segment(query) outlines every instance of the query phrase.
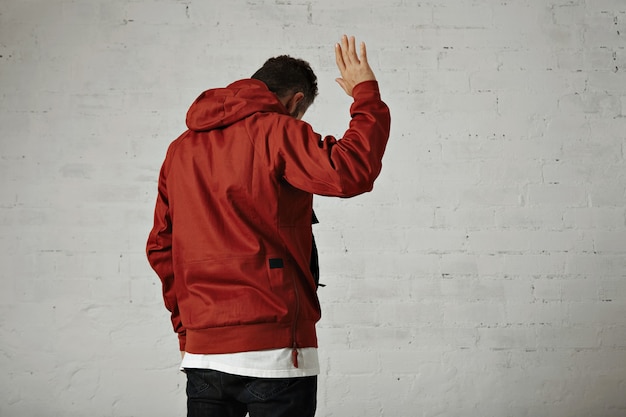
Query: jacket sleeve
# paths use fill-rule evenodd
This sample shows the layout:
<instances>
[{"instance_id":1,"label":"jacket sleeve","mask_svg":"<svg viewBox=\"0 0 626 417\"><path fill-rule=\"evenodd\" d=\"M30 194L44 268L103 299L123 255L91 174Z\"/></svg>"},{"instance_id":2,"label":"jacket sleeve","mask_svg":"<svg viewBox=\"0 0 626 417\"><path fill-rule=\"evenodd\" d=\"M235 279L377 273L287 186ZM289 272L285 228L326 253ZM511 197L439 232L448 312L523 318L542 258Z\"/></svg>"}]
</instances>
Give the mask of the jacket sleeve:
<instances>
[{"instance_id":1,"label":"jacket sleeve","mask_svg":"<svg viewBox=\"0 0 626 417\"><path fill-rule=\"evenodd\" d=\"M146 249L148 261L161 280L164 300L166 307L171 314L171 319L174 330L178 335L180 351L185 351L186 331L181 321L178 306L174 282L175 281L172 257L172 225L167 194L166 179L166 161L161 169L158 186L158 192L154 216L154 224L148 238Z\"/></svg>"},{"instance_id":2,"label":"jacket sleeve","mask_svg":"<svg viewBox=\"0 0 626 417\"><path fill-rule=\"evenodd\" d=\"M309 193L329 196L350 197L370 191L382 168L382 159L390 133L390 114L387 105L381 100L377 81L368 81L359 84L353 88L354 101L350 109L351 119L349 127L340 140L330 136L323 138L314 132L309 124L293 119L288 121L279 150L282 173L285 180L293 186Z\"/></svg>"}]
</instances>

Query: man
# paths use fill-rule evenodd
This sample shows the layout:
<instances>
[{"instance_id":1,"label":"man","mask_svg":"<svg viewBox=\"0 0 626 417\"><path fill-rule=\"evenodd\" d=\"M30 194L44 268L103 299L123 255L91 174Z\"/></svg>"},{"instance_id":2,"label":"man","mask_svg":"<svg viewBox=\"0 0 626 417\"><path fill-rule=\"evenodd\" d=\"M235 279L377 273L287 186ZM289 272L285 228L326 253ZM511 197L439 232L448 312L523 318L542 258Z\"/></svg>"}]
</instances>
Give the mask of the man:
<instances>
[{"instance_id":1,"label":"man","mask_svg":"<svg viewBox=\"0 0 626 417\"><path fill-rule=\"evenodd\" d=\"M204 91L190 107L186 121L189 129L170 145L160 173L154 223L146 245L149 262L162 281L165 304L178 337L187 379L188 416L277 417L305 417L315 415L318 366L316 324L321 315L316 291L311 224L313 194L348 197L370 191L381 169L381 161L389 135L390 117L388 108L381 100L376 79L369 65L364 42L358 54L354 38L344 35L334 50L341 77L335 80L352 99L350 127L339 140L329 136L323 140L301 119L317 94L317 79L307 62L287 56L271 58L249 79L239 80L225 88Z\"/></svg>"}]
</instances>

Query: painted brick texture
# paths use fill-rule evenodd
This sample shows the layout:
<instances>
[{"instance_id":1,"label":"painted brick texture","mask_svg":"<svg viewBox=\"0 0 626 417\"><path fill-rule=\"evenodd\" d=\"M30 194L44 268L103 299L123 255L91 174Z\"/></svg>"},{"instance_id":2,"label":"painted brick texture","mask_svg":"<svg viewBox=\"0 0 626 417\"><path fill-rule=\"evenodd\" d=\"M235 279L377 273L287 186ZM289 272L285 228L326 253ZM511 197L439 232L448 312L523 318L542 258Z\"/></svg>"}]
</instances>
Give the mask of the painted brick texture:
<instances>
[{"instance_id":1,"label":"painted brick texture","mask_svg":"<svg viewBox=\"0 0 626 417\"><path fill-rule=\"evenodd\" d=\"M144 257L144 244L151 225L158 171L169 143L183 131L186 108L202 90L250 76L268 57L286 53L309 60L319 77L320 96L305 117L321 134L341 135L347 126L350 100L336 84L333 44L345 32L367 42L370 60L392 114L392 134L381 175L372 193L351 199L316 198L315 205L321 224L314 226L321 257L323 318L319 325L321 365L318 416L475 417L623 417L626 413L626 3L622 0L440 0L418 1L394 0L236 0L225 2L188 0L7 0L0 2L0 251L2 264L0 302L0 417L179 416L185 415L184 375L178 371L177 343L161 300L159 283Z\"/></svg>"}]
</instances>

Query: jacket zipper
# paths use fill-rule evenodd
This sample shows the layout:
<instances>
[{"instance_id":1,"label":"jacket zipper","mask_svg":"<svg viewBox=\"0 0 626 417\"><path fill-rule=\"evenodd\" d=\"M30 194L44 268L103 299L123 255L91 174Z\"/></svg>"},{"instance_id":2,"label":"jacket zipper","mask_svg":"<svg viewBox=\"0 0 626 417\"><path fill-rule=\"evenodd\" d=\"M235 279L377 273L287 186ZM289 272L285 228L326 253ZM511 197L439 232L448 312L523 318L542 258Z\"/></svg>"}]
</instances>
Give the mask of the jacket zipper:
<instances>
[{"instance_id":1,"label":"jacket zipper","mask_svg":"<svg viewBox=\"0 0 626 417\"><path fill-rule=\"evenodd\" d=\"M292 361L295 368L298 368L298 361L297 338L297 320L299 315L300 305L299 294L297 286L296 278L294 275L293 281L295 297L296 307L292 329L292 340L293 338L292 347Z\"/></svg>"}]
</instances>

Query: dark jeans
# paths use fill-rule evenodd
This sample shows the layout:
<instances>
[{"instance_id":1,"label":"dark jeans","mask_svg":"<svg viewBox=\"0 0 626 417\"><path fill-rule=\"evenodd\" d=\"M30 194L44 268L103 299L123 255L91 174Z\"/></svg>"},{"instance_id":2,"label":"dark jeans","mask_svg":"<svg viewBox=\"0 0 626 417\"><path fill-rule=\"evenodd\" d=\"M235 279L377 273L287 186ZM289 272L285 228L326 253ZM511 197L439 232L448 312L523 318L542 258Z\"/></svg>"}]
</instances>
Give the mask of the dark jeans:
<instances>
[{"instance_id":1,"label":"dark jeans","mask_svg":"<svg viewBox=\"0 0 626 417\"><path fill-rule=\"evenodd\" d=\"M187 379L187 399L188 417L244 417L248 412L250 417L313 417L316 409L317 376L290 378L259 378L239 376L212 370L200 369L186 369Z\"/></svg>"}]
</instances>

